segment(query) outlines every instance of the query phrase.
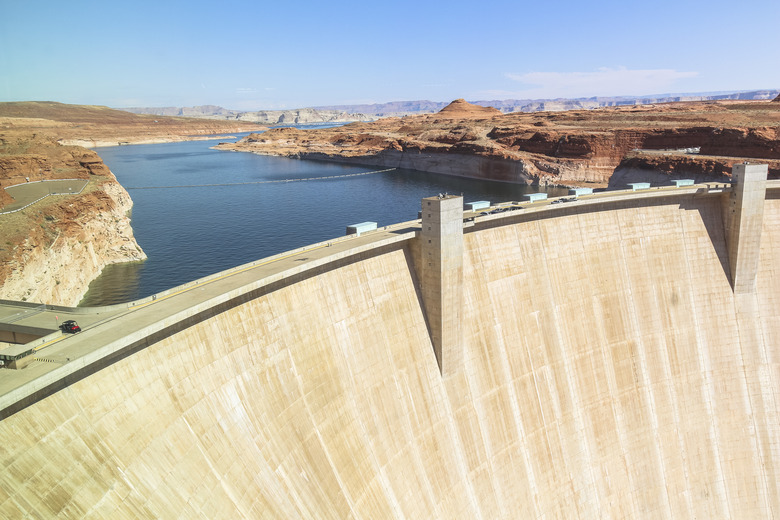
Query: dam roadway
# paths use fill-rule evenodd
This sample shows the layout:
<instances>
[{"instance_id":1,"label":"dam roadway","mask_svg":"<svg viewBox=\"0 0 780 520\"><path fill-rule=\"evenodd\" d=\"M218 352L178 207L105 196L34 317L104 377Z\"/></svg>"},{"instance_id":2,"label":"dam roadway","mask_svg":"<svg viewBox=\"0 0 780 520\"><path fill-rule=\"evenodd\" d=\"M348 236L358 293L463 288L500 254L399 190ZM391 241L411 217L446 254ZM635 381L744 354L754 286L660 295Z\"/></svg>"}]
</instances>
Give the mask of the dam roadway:
<instances>
[{"instance_id":1,"label":"dam roadway","mask_svg":"<svg viewBox=\"0 0 780 520\"><path fill-rule=\"evenodd\" d=\"M436 337L424 268L419 220L320 244L227 271L128 305L102 309L43 309L7 302L0 309L0 320L37 329L74 315L85 331L73 336L53 335L33 343L35 360L21 370L0 370L0 517L139 518L780 518L780 271L780 183L767 182L759 224L747 246L730 238L732 186L710 185L599 194L562 204L534 203L517 210L477 217L463 228L457 339ZM452 350L435 346L440 340L460 348L455 364L444 363Z\"/></svg>"}]
</instances>

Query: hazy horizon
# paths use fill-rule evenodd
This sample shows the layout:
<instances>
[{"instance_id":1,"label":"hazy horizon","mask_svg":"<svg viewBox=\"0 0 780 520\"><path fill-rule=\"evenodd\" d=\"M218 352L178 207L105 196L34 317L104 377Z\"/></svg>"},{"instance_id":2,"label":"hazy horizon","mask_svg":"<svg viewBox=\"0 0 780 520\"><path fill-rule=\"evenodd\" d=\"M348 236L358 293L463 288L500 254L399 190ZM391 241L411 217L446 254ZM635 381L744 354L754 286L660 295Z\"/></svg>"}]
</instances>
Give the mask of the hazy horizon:
<instances>
[{"instance_id":1,"label":"hazy horizon","mask_svg":"<svg viewBox=\"0 0 780 520\"><path fill-rule=\"evenodd\" d=\"M525 4L501 0L476 5L437 1L424 3L400 0L391 6L348 1L334 5L314 2L268 3L241 0L219 7L201 0L161 2L142 0L131 5L89 2L5 2L0 8L0 101L45 100L116 107L219 106L233 110L273 110L336 105L376 104L402 100L485 100L655 96L657 92L702 93L780 89L780 70L767 62L769 51L780 47L780 34L774 26L780 17L780 2L759 0L739 9L722 0L647 4L607 1L591 4L562 0L553 4Z\"/></svg>"},{"instance_id":2,"label":"hazy horizon","mask_svg":"<svg viewBox=\"0 0 780 520\"><path fill-rule=\"evenodd\" d=\"M512 101L539 102L572 101L581 101L595 99L635 99L677 97L713 96L745 93L766 91L780 93L780 88L766 88L764 89L733 90L710 92L677 92L655 93L632 96L594 96L571 98L553 98L517 99L513 98L492 100L484 99L466 99L467 102L476 103L481 103L493 101L503 102ZM336 107L344 107L364 105L382 105L396 103L428 102L433 103L451 103L455 99L445 100L415 99L381 101L372 103L340 104L327 105L327 104L296 107L290 107L286 109L272 109L266 108L248 109L243 111L259 111L292 110L309 108ZM179 106L175 105L164 106L132 107L110 107L119 109L138 108L193 108L209 106L213 106L229 110L240 110L212 103L205 103L200 105Z\"/></svg>"}]
</instances>

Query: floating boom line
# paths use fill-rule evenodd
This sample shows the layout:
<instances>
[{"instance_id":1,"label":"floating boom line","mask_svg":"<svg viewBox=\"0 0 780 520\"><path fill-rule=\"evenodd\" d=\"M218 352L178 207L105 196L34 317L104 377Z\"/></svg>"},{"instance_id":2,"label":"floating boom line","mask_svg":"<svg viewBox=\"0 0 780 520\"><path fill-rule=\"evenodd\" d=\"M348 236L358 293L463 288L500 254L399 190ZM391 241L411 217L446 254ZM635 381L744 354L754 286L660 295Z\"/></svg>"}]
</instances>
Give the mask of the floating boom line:
<instances>
[{"instance_id":1,"label":"floating boom line","mask_svg":"<svg viewBox=\"0 0 780 520\"><path fill-rule=\"evenodd\" d=\"M162 189L185 188L213 187L224 186L254 185L259 184L284 183L295 182L326 180L351 177L362 176L393 171L399 168L387 168L389 169L378 170L366 172L347 174L319 177L299 178L273 180L230 183L197 184L191 185L159 186L138 186L124 187L128 190L134 189L138 190L143 189Z\"/></svg>"}]
</instances>

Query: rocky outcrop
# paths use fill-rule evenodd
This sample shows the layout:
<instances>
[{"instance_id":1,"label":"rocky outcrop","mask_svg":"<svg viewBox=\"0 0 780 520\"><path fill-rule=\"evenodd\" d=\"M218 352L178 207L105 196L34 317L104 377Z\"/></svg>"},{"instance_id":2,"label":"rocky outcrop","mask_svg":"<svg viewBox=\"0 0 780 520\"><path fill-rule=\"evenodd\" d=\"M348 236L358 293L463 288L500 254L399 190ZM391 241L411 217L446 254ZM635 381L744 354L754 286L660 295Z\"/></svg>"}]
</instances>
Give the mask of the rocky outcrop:
<instances>
[{"instance_id":1,"label":"rocky outcrop","mask_svg":"<svg viewBox=\"0 0 780 520\"><path fill-rule=\"evenodd\" d=\"M114 180L107 180L97 189L85 195L62 197L57 202L48 204L43 212L34 206L29 211L38 224L24 240L14 245L13 254L0 272L0 298L72 306L77 305L87 291L89 282L97 277L105 266L114 263L143 260L147 257L135 241L129 218L132 202L126 191ZM0 215L0 226L4 217Z\"/></svg>"},{"instance_id":2,"label":"rocky outcrop","mask_svg":"<svg viewBox=\"0 0 780 520\"><path fill-rule=\"evenodd\" d=\"M0 103L0 210L14 200L4 188L22 183L60 179L82 179L88 183L79 195L48 196L22 211L0 214L0 298L67 305L77 305L91 282L105 266L113 263L143 260L146 256L135 240L128 215L132 205L131 199L96 153L77 145L92 146L189 140L227 133L266 129L254 123L235 121L222 121L134 114L99 106L69 105L51 102Z\"/></svg>"},{"instance_id":3,"label":"rocky outcrop","mask_svg":"<svg viewBox=\"0 0 780 520\"><path fill-rule=\"evenodd\" d=\"M724 155L719 171L728 171L733 158L749 158L767 161L780 160L780 104L768 102L679 103L652 107L620 107L586 111L528 114L521 113L501 114L498 110L472 105L461 99L455 101L436 114L384 119L374 122L317 130L276 129L260 134L253 134L238 142L219 144L220 149L390 167L412 168L424 171L484 179L533 184L606 185L615 170L627 156L637 150L695 150L707 157L697 169L703 174L709 170L717 178L721 174L705 165ZM680 166L687 166L699 160L688 153Z\"/></svg>"},{"instance_id":4,"label":"rocky outcrop","mask_svg":"<svg viewBox=\"0 0 780 520\"><path fill-rule=\"evenodd\" d=\"M59 132L62 126L54 124L47 128L42 121L35 121L39 131L32 132L25 125L16 123L0 128L0 210L14 200L4 188L24 183L64 179L76 179L85 181L85 188L78 194L48 196L20 211L0 215L0 298L64 305L77 305L87 290L90 282L97 277L105 266L113 263L144 260L146 256L135 240L129 218L132 202L129 196L95 152L81 147L60 145L49 132Z\"/></svg>"}]
</instances>

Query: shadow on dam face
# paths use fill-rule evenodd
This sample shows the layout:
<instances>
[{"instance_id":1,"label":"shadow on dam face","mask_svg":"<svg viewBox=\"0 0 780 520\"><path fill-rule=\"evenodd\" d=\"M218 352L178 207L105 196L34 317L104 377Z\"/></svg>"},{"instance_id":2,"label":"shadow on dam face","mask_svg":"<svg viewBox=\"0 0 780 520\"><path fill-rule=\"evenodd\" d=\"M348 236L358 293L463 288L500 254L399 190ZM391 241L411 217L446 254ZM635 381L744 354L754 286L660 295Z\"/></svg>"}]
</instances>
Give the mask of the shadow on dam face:
<instances>
[{"instance_id":1,"label":"shadow on dam face","mask_svg":"<svg viewBox=\"0 0 780 520\"><path fill-rule=\"evenodd\" d=\"M721 195L721 200L712 199L708 205L700 201L695 204L691 201L684 201L680 203L680 209L685 210L698 212L713 248L723 270L723 274L727 277L730 277L730 271L728 253L724 232L723 219L723 209L725 195Z\"/></svg>"},{"instance_id":2,"label":"shadow on dam face","mask_svg":"<svg viewBox=\"0 0 780 520\"><path fill-rule=\"evenodd\" d=\"M64 387L0 422L0 517L185 518L771 518L780 515L778 468L780 461L780 273L780 200L770 192L765 202L754 293L735 295L724 262L729 262L718 196L685 198L674 203L630 203L548 214L550 218L513 217L463 234L462 368L442 378L435 358L414 264L420 261L415 239L241 298Z\"/></svg>"}]
</instances>

